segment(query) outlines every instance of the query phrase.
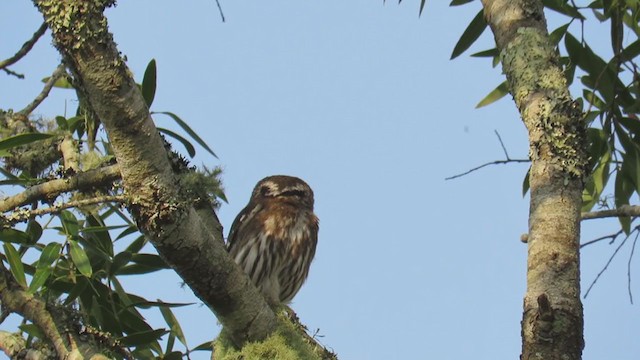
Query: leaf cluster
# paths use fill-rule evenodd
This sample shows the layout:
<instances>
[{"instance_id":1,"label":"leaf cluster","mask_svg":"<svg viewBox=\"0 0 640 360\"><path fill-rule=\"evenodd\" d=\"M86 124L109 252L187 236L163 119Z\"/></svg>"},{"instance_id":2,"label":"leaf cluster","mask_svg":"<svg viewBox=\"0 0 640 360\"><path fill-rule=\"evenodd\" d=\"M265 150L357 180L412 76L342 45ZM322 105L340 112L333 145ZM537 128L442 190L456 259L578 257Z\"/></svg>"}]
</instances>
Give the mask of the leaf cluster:
<instances>
[{"instance_id":1,"label":"leaf cluster","mask_svg":"<svg viewBox=\"0 0 640 360\"><path fill-rule=\"evenodd\" d=\"M628 205L632 196L640 193L640 101L640 74L638 70L638 56L640 52L640 0L597 0L581 7L572 1L556 0L543 0L545 8L560 15L565 22L549 34L558 54L568 84L580 89L582 95L576 99L583 109L583 121L589 125L588 134L591 175L587 181L583 195L583 211L590 211L594 206L607 207ZM451 58L457 57L469 49L488 27L481 10L470 22L455 46ZM590 44L596 40L586 37L583 30L587 22L609 27L609 49L594 50ZM499 85L478 103L478 107L489 105L510 93L506 81ZM493 48L474 53L470 56L491 58L494 68L500 61L499 49ZM624 231L629 233L631 220L621 216L620 221ZM610 179L613 179L613 196L604 194ZM459 1L453 0L451 6L466 4L469 0ZM525 177L524 191L528 191L528 181Z\"/></svg>"},{"instance_id":2,"label":"leaf cluster","mask_svg":"<svg viewBox=\"0 0 640 360\"><path fill-rule=\"evenodd\" d=\"M77 207L73 210L57 210L56 204L78 202L107 195L123 194L116 182L103 188L96 187L66 194L43 195L38 202L11 211L0 224L1 260L17 284L29 294L72 311L77 315L70 327L101 344L113 358L168 359L181 359L193 351L212 349L210 343L190 347L172 308L190 305L148 299L125 288L122 277L143 276L170 268L157 253L119 203L106 200L93 206ZM108 139L99 139L101 124L86 103L81 100L75 116L68 118L60 116L51 121L35 120L9 111L0 111L0 172L5 177L0 182L5 193L28 192L31 186L55 179L65 179L85 170L96 169L116 163ZM188 197L217 206L219 198L226 201L220 178L221 168L198 170L172 149L169 157L178 159L181 187L185 188ZM193 141L215 157L213 151L180 117L170 112L156 112L170 118L184 131L186 137L166 129L159 131L183 145L191 158L197 153ZM153 103L156 89L156 63L153 59L147 67L140 88L149 107ZM31 323L25 323L19 327L29 346L48 341L41 328ZM165 327L155 328L145 318L142 312L155 309L160 312L166 323ZM74 89L73 81L68 77L61 77L54 85L59 88ZM72 139L71 156L58 149L65 139ZM27 153L39 155L38 160L24 160ZM10 218L28 220L25 227ZM80 163L70 167L70 158ZM41 220L33 214L47 214Z\"/></svg>"}]
</instances>

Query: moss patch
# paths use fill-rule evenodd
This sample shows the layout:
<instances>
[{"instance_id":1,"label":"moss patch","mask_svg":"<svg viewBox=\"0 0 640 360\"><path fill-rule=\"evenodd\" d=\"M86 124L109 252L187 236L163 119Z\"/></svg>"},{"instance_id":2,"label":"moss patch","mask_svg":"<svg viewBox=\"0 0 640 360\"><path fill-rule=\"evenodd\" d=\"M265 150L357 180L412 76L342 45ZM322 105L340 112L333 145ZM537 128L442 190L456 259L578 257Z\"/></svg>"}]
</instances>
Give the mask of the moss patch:
<instances>
[{"instance_id":1,"label":"moss patch","mask_svg":"<svg viewBox=\"0 0 640 360\"><path fill-rule=\"evenodd\" d=\"M279 321L278 328L275 332L263 341L247 343L240 349L235 348L223 330L219 337L213 343L214 354L213 358L217 360L243 360L254 359L258 360L262 359L269 360L293 360L306 359L313 360L322 358L316 351L322 354L325 349L314 349L315 345L310 344L304 337L300 336L300 332L304 331L299 323L297 324L288 319L285 311L280 311L278 317Z\"/></svg>"}]
</instances>

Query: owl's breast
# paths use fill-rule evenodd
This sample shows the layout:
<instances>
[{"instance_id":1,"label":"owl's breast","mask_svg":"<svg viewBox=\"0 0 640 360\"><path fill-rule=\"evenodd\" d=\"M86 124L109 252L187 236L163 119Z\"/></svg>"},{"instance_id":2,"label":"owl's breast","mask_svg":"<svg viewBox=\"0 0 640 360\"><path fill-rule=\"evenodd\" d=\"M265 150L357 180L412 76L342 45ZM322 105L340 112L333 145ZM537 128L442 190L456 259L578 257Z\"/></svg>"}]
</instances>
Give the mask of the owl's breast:
<instances>
[{"instance_id":1,"label":"owl's breast","mask_svg":"<svg viewBox=\"0 0 640 360\"><path fill-rule=\"evenodd\" d=\"M278 206L267 212L269 215L264 221L264 230L267 235L275 241L287 247L287 251L294 256L298 255L301 247L314 247L317 241L318 225L318 218L310 211L306 211L292 210L287 207Z\"/></svg>"}]
</instances>

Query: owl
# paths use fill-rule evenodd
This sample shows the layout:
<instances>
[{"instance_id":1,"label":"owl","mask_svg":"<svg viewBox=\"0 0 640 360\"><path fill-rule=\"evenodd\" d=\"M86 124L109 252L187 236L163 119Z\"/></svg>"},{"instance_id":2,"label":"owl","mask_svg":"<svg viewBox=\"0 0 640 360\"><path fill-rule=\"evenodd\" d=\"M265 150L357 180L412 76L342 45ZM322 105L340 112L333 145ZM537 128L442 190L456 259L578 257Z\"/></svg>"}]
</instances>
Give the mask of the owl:
<instances>
[{"instance_id":1,"label":"owl","mask_svg":"<svg viewBox=\"0 0 640 360\"><path fill-rule=\"evenodd\" d=\"M233 222L228 238L227 249L234 260L248 275L254 284L271 304L288 304L299 290L306 279L316 248L319 226L319 220L313 212L314 194L309 185L297 177L279 175L267 177L259 181L253 190L249 203L238 215Z\"/></svg>"}]
</instances>

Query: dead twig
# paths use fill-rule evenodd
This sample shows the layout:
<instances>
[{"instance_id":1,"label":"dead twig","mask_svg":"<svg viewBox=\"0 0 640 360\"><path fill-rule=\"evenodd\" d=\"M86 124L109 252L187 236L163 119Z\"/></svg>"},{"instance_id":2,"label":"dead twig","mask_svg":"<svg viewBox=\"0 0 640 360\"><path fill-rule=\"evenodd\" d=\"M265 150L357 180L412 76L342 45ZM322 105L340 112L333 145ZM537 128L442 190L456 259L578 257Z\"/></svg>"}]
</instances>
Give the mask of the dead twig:
<instances>
[{"instance_id":1,"label":"dead twig","mask_svg":"<svg viewBox=\"0 0 640 360\"><path fill-rule=\"evenodd\" d=\"M25 76L20 76L12 71L8 70L7 67L15 63L25 56L33 47L38 40L46 31L47 27L46 23L40 24L40 26L30 39L26 41L18 51L14 55L7 59L0 61L0 69L2 69L9 74L16 76L22 78Z\"/></svg>"},{"instance_id":2,"label":"dead twig","mask_svg":"<svg viewBox=\"0 0 640 360\"><path fill-rule=\"evenodd\" d=\"M45 84L42 90L36 97L32 102L19 112L20 113L26 116L30 114L44 101L50 92L54 85L57 80L64 74L65 70L65 66L61 63L54 71Z\"/></svg>"},{"instance_id":3,"label":"dead twig","mask_svg":"<svg viewBox=\"0 0 640 360\"><path fill-rule=\"evenodd\" d=\"M501 138L496 129L494 131L498 139L506 158L505 160L498 160L486 163L471 169L465 172L445 178L445 180L450 180L458 178L469 174L473 172L481 169L487 166L494 165L512 163L527 163L531 161L527 159L511 159Z\"/></svg>"}]
</instances>

